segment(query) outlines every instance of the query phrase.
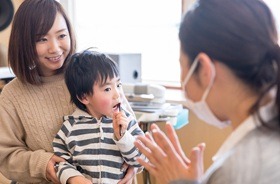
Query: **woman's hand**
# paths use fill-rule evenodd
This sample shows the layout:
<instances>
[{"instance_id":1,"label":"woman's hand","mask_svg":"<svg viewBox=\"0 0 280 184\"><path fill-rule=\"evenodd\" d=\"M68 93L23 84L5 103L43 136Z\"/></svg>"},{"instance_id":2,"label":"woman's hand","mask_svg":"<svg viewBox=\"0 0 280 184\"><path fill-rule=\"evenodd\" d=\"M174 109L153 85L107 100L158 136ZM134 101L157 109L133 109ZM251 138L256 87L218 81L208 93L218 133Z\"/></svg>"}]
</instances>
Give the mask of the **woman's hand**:
<instances>
[{"instance_id":1,"label":"woman's hand","mask_svg":"<svg viewBox=\"0 0 280 184\"><path fill-rule=\"evenodd\" d=\"M137 168L135 168L131 166L128 166L126 163L122 166L124 167L128 167L128 169L125 176L122 180L117 183L119 184L132 184L134 178L137 172Z\"/></svg>"},{"instance_id":2,"label":"woman's hand","mask_svg":"<svg viewBox=\"0 0 280 184\"><path fill-rule=\"evenodd\" d=\"M92 182L88 179L83 176L73 176L75 177L70 177L67 181L68 184L92 184Z\"/></svg>"},{"instance_id":3,"label":"woman's hand","mask_svg":"<svg viewBox=\"0 0 280 184\"><path fill-rule=\"evenodd\" d=\"M65 160L62 158L58 156L54 155L53 155L49 161L47 165L46 174L46 176L48 180L53 182L55 184L60 184L60 182L57 177L56 175L55 164L60 162L64 162Z\"/></svg>"},{"instance_id":4,"label":"woman's hand","mask_svg":"<svg viewBox=\"0 0 280 184\"><path fill-rule=\"evenodd\" d=\"M200 144L192 149L189 160L185 155L181 147L176 133L171 124L167 123L166 126L167 136L159 129L157 125L153 124L151 127L152 134L151 136L148 132L145 137L140 135L134 145L148 158L149 162L145 162L143 159L139 158L137 160L140 164L144 166L152 175L156 177L159 183L168 183L172 181L180 179L193 180L200 181L204 171L203 166L203 156L205 145L204 143Z\"/></svg>"}]
</instances>

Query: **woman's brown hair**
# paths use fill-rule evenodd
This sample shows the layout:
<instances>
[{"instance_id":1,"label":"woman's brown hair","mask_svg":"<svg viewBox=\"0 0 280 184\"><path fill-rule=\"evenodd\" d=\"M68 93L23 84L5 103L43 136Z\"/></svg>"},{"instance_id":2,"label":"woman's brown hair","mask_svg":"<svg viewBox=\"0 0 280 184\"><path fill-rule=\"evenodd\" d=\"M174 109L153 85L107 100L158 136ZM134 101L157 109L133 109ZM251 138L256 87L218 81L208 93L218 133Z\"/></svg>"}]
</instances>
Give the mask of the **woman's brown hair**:
<instances>
[{"instance_id":1,"label":"woman's brown hair","mask_svg":"<svg viewBox=\"0 0 280 184\"><path fill-rule=\"evenodd\" d=\"M69 33L71 42L71 46L70 51L62 67L56 72L58 73L62 72L67 64L69 56L70 56L75 52L76 48L76 42L74 33L70 22L62 6L55 0L25 0L20 6L17 11L14 17L10 38L9 44L8 55L8 60L11 67L18 79L24 83L28 83L38 85L42 83L41 78L39 74L39 67L36 67L36 61L38 60L38 56L36 50L36 42L39 36L46 35L51 28L54 22L57 13L59 13L64 17Z\"/></svg>"}]
</instances>

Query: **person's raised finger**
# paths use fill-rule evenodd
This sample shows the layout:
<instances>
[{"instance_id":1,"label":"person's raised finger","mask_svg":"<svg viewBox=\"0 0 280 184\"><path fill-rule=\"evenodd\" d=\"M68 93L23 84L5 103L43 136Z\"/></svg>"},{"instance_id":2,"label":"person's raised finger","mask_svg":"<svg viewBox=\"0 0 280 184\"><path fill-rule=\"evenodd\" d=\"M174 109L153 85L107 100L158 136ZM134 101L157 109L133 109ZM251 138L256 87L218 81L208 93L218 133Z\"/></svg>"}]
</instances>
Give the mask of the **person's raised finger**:
<instances>
[{"instance_id":1,"label":"person's raised finger","mask_svg":"<svg viewBox=\"0 0 280 184\"><path fill-rule=\"evenodd\" d=\"M153 138L150 132L146 132L145 135L145 137L152 141L153 142L154 142Z\"/></svg>"},{"instance_id":2,"label":"person's raised finger","mask_svg":"<svg viewBox=\"0 0 280 184\"><path fill-rule=\"evenodd\" d=\"M147 169L149 173L155 176L156 176L156 168L151 162L143 160L143 159L139 157L136 159L139 164L145 167L146 171Z\"/></svg>"},{"instance_id":3,"label":"person's raised finger","mask_svg":"<svg viewBox=\"0 0 280 184\"><path fill-rule=\"evenodd\" d=\"M155 142L157 144L161 151L157 153L164 154L171 155L173 154L175 150L173 146L168 138L161 130L153 129L152 131L152 135ZM153 149L152 152L154 152Z\"/></svg>"},{"instance_id":4,"label":"person's raised finger","mask_svg":"<svg viewBox=\"0 0 280 184\"><path fill-rule=\"evenodd\" d=\"M166 126L166 132L168 137L170 141L174 147L176 151L182 158L187 165L188 163L189 165L190 161L186 156L182 148L178 137L172 125L168 122L167 121L165 128Z\"/></svg>"},{"instance_id":5,"label":"person's raised finger","mask_svg":"<svg viewBox=\"0 0 280 184\"><path fill-rule=\"evenodd\" d=\"M152 145L150 142L150 140L143 136L139 136L134 143L135 147L138 148L139 151L146 156L151 163L156 164L157 162L157 158L156 160L155 154L152 153L150 149L150 148Z\"/></svg>"},{"instance_id":6,"label":"person's raised finger","mask_svg":"<svg viewBox=\"0 0 280 184\"><path fill-rule=\"evenodd\" d=\"M190 157L191 162L190 165L191 170L190 172L193 180L200 180L202 176L204 171L203 170L204 166L203 168L203 150L202 150L198 147L194 147L191 152Z\"/></svg>"}]
</instances>

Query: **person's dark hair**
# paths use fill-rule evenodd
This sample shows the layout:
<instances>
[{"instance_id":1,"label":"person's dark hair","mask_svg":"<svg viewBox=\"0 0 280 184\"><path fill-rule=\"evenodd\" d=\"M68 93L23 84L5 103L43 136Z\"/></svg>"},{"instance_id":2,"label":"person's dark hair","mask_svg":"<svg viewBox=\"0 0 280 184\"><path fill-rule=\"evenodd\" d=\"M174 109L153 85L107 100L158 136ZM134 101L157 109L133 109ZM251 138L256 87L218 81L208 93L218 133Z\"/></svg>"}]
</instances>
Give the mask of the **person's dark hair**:
<instances>
[{"instance_id":1,"label":"person's dark hair","mask_svg":"<svg viewBox=\"0 0 280 184\"><path fill-rule=\"evenodd\" d=\"M70 37L71 42L71 46L69 54L66 59L63 65L57 72L59 73L63 71L69 57L71 55L75 52L76 48L76 42L74 33L72 27L68 18L62 6L55 0L25 0L20 6L15 14L12 26L9 44L8 55L8 60L11 67L13 71L19 80L25 83L36 84L42 84L41 78L39 75L39 67L36 67L36 62L38 59L36 48L36 42L40 36L46 35L51 28L54 22L57 13L60 13L64 18L66 22Z\"/></svg>"},{"instance_id":2,"label":"person's dark hair","mask_svg":"<svg viewBox=\"0 0 280 184\"><path fill-rule=\"evenodd\" d=\"M260 102L269 89L276 85L278 86L277 99L277 103L279 114L280 100L280 73L278 68L280 68L280 49L278 43L277 31L272 13L266 4L260 0L199 0L193 7L193 9L189 10L184 17L180 25L179 36L182 51L188 55L191 63L200 52L206 53L214 61L224 62L233 72L238 77L253 89L260 96L257 102L251 109L251 113L257 112L260 106Z\"/></svg>"},{"instance_id":3,"label":"person's dark hair","mask_svg":"<svg viewBox=\"0 0 280 184\"><path fill-rule=\"evenodd\" d=\"M71 59L66 69L65 74L65 80L66 84L71 96L71 101L79 108L86 111L86 106L78 100L85 95L90 95L94 94L93 87L94 84L101 84L101 85L105 84L107 80L115 77L119 77L119 71L116 63L108 56L104 54L94 51L86 50L82 52L74 54Z\"/></svg>"}]
</instances>

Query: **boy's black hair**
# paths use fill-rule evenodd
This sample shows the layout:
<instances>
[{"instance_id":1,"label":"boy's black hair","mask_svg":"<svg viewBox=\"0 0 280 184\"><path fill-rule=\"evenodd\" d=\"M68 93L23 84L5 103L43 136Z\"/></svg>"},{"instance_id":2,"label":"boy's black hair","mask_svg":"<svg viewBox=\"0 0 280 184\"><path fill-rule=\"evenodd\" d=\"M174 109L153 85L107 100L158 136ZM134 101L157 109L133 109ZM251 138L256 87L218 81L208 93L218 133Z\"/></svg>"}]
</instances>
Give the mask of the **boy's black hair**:
<instances>
[{"instance_id":1,"label":"boy's black hair","mask_svg":"<svg viewBox=\"0 0 280 184\"><path fill-rule=\"evenodd\" d=\"M111 79L115 77L119 77L119 71L116 63L108 56L102 53L97 52L89 50L82 51L84 52L74 54L71 59L66 69L65 74L65 80L66 84L71 96L71 101L79 108L86 111L86 106L78 100L85 95L91 95L94 93L93 88L94 83L100 83L101 85L105 83L107 79Z\"/></svg>"}]
</instances>

